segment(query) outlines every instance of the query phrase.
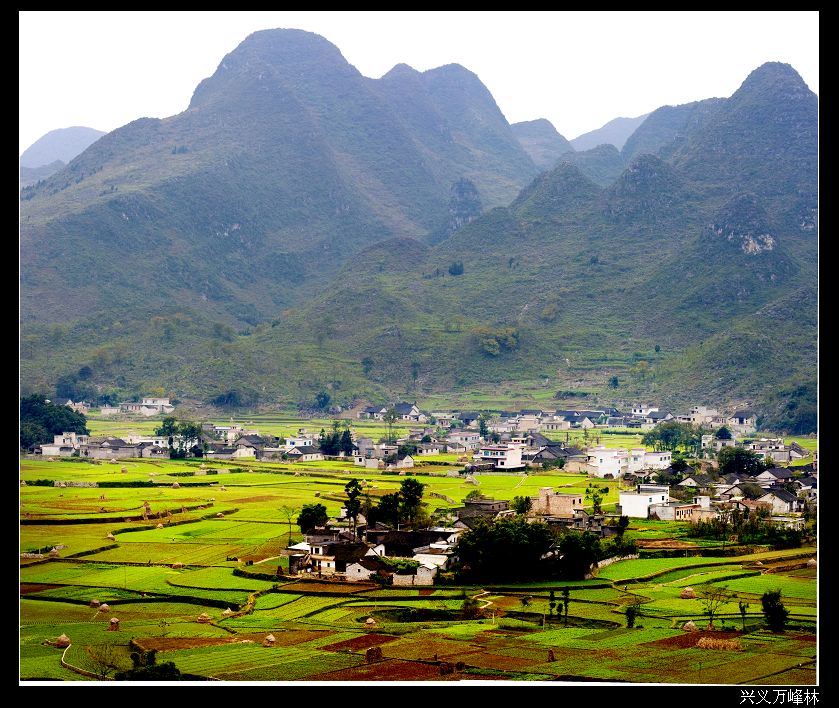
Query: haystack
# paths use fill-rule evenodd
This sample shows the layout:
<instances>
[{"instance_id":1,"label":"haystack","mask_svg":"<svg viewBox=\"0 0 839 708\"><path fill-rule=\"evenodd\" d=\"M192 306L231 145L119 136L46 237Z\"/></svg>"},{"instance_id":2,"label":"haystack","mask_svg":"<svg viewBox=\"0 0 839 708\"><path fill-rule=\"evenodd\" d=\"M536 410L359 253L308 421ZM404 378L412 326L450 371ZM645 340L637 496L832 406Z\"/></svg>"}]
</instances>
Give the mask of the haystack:
<instances>
[{"instance_id":1,"label":"haystack","mask_svg":"<svg viewBox=\"0 0 839 708\"><path fill-rule=\"evenodd\" d=\"M210 616L205 613L201 613L197 618L197 622L202 623L209 623L211 620Z\"/></svg>"},{"instance_id":2,"label":"haystack","mask_svg":"<svg viewBox=\"0 0 839 708\"><path fill-rule=\"evenodd\" d=\"M222 512L218 512L216 515L216 518L224 518L224 514Z\"/></svg>"},{"instance_id":3,"label":"haystack","mask_svg":"<svg viewBox=\"0 0 839 708\"><path fill-rule=\"evenodd\" d=\"M178 482L174 482L171 486L171 488L175 489L180 488L180 486Z\"/></svg>"},{"instance_id":4,"label":"haystack","mask_svg":"<svg viewBox=\"0 0 839 708\"><path fill-rule=\"evenodd\" d=\"M219 488L220 491L227 491L225 486L223 485L222 484Z\"/></svg>"},{"instance_id":5,"label":"haystack","mask_svg":"<svg viewBox=\"0 0 839 708\"><path fill-rule=\"evenodd\" d=\"M222 612L222 614L224 617L228 617L232 615L234 613L233 612L229 607Z\"/></svg>"},{"instance_id":6,"label":"haystack","mask_svg":"<svg viewBox=\"0 0 839 708\"><path fill-rule=\"evenodd\" d=\"M59 551L53 548L47 555L51 558L56 558L60 557L60 555Z\"/></svg>"},{"instance_id":7,"label":"haystack","mask_svg":"<svg viewBox=\"0 0 839 708\"><path fill-rule=\"evenodd\" d=\"M92 599L89 604L89 607L94 608L99 608L101 604L99 600L97 599Z\"/></svg>"},{"instance_id":8,"label":"haystack","mask_svg":"<svg viewBox=\"0 0 839 708\"><path fill-rule=\"evenodd\" d=\"M693 621L689 619L689 621L685 623L682 627L683 630L692 632L695 631L699 631L697 627Z\"/></svg>"},{"instance_id":9,"label":"haystack","mask_svg":"<svg viewBox=\"0 0 839 708\"><path fill-rule=\"evenodd\" d=\"M759 560L755 562L754 565L759 566L763 566L763 565L762 561Z\"/></svg>"},{"instance_id":10,"label":"haystack","mask_svg":"<svg viewBox=\"0 0 839 708\"><path fill-rule=\"evenodd\" d=\"M112 532L109 532L106 536L105 538L109 540L115 540L115 538Z\"/></svg>"},{"instance_id":11,"label":"haystack","mask_svg":"<svg viewBox=\"0 0 839 708\"><path fill-rule=\"evenodd\" d=\"M203 469L203 470L207 469L207 465L203 463L202 462L199 466L199 469Z\"/></svg>"},{"instance_id":12,"label":"haystack","mask_svg":"<svg viewBox=\"0 0 839 708\"><path fill-rule=\"evenodd\" d=\"M183 568L184 564L181 562L175 562L171 564L171 568L176 569Z\"/></svg>"},{"instance_id":13,"label":"haystack","mask_svg":"<svg viewBox=\"0 0 839 708\"><path fill-rule=\"evenodd\" d=\"M812 558L807 561L806 566L809 568L813 568L817 567L817 562L816 558Z\"/></svg>"},{"instance_id":14,"label":"haystack","mask_svg":"<svg viewBox=\"0 0 839 708\"><path fill-rule=\"evenodd\" d=\"M276 640L273 634L269 634L264 638L263 642L263 646L272 646L275 642Z\"/></svg>"},{"instance_id":15,"label":"haystack","mask_svg":"<svg viewBox=\"0 0 839 708\"><path fill-rule=\"evenodd\" d=\"M376 625L376 621L374 618L370 617L365 621L366 626L369 627L373 627Z\"/></svg>"},{"instance_id":16,"label":"haystack","mask_svg":"<svg viewBox=\"0 0 839 708\"><path fill-rule=\"evenodd\" d=\"M120 471L122 472L120 473L128 473L128 468L124 466L122 466Z\"/></svg>"},{"instance_id":17,"label":"haystack","mask_svg":"<svg viewBox=\"0 0 839 708\"><path fill-rule=\"evenodd\" d=\"M320 492L318 491L317 490L314 494L315 497L320 497Z\"/></svg>"},{"instance_id":18,"label":"haystack","mask_svg":"<svg viewBox=\"0 0 839 708\"><path fill-rule=\"evenodd\" d=\"M155 528L160 529L164 528L164 525L162 523L158 523Z\"/></svg>"},{"instance_id":19,"label":"haystack","mask_svg":"<svg viewBox=\"0 0 839 708\"><path fill-rule=\"evenodd\" d=\"M27 486L27 483L23 480L20 481L20 486L23 487Z\"/></svg>"},{"instance_id":20,"label":"haystack","mask_svg":"<svg viewBox=\"0 0 839 708\"><path fill-rule=\"evenodd\" d=\"M114 617L110 619L109 626L109 631L119 631L119 622L120 622L118 618Z\"/></svg>"},{"instance_id":21,"label":"haystack","mask_svg":"<svg viewBox=\"0 0 839 708\"><path fill-rule=\"evenodd\" d=\"M110 606L106 603L102 603L99 607L99 612L109 612L110 610Z\"/></svg>"},{"instance_id":22,"label":"haystack","mask_svg":"<svg viewBox=\"0 0 839 708\"><path fill-rule=\"evenodd\" d=\"M680 599L696 599L697 595L693 588L689 587L685 587L680 593Z\"/></svg>"},{"instance_id":23,"label":"haystack","mask_svg":"<svg viewBox=\"0 0 839 708\"><path fill-rule=\"evenodd\" d=\"M62 633L55 641L55 646L61 648L65 648L70 646L70 640L67 635Z\"/></svg>"},{"instance_id":24,"label":"haystack","mask_svg":"<svg viewBox=\"0 0 839 708\"><path fill-rule=\"evenodd\" d=\"M115 458L111 458L109 461L110 464L118 464L118 462Z\"/></svg>"}]
</instances>

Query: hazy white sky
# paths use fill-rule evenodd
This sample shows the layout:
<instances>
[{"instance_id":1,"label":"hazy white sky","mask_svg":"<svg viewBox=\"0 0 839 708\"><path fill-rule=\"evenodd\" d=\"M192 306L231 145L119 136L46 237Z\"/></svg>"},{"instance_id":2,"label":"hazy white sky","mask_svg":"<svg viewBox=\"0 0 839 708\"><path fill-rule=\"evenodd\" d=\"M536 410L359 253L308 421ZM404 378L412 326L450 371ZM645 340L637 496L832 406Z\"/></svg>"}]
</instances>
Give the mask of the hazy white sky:
<instances>
[{"instance_id":1,"label":"hazy white sky","mask_svg":"<svg viewBox=\"0 0 839 708\"><path fill-rule=\"evenodd\" d=\"M489 12L332 12L159 12L20 11L19 153L52 129L83 125L108 132L140 117L166 117L185 111L197 83L214 73L221 60L253 31L280 27L310 30L330 40L363 75L377 79L399 62L421 71L457 62L479 75L510 123L546 117L569 140L619 116L636 117L662 106L733 94L750 72L768 60L790 63L815 93L819 90L819 12L803 12Z\"/></svg>"}]
</instances>

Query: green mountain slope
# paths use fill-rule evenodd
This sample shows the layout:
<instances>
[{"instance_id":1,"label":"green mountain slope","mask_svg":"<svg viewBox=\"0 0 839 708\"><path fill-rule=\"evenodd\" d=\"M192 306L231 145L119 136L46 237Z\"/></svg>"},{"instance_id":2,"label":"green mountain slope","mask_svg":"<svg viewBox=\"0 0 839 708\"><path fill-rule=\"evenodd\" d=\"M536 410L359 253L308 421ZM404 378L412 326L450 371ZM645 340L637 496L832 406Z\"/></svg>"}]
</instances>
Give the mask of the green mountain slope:
<instances>
[{"instance_id":1,"label":"green mountain slope","mask_svg":"<svg viewBox=\"0 0 839 708\"><path fill-rule=\"evenodd\" d=\"M21 196L21 369L23 390L51 390L57 380L90 367L77 385L93 393L165 392L203 402L232 392L242 404L307 402L327 390L335 403L446 391L513 390L516 381L538 380L557 391L580 391L610 399L652 399L668 407L700 403L749 405L789 427L811 424L816 377L817 189L817 99L788 66L770 63L753 72L734 95L668 124L644 145L659 145L657 156L643 151L627 163L613 145L563 155L555 169L536 176L536 167L475 75L454 65L421 74L401 64L380 80L365 79L324 39L296 30L252 34L197 89L187 112L162 120L142 119L106 135L63 170Z\"/></svg>"},{"instance_id":2,"label":"green mountain slope","mask_svg":"<svg viewBox=\"0 0 839 708\"><path fill-rule=\"evenodd\" d=\"M536 120L516 123L511 126L515 136L539 170L552 169L563 154L574 151L574 147L555 128L547 119L538 119Z\"/></svg>"}]
</instances>

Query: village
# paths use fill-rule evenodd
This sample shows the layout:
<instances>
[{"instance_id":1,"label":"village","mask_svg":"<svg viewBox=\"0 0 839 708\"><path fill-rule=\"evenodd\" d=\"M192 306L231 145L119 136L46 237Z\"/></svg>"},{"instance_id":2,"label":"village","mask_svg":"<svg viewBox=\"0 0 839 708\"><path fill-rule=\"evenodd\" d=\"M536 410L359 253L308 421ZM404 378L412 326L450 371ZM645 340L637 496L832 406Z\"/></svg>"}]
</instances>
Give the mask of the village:
<instances>
[{"instance_id":1,"label":"village","mask_svg":"<svg viewBox=\"0 0 839 708\"><path fill-rule=\"evenodd\" d=\"M460 507L447 509L424 528L376 523L368 525L365 515L342 508L338 516L304 530L304 540L286 548L290 575L308 574L353 583L385 578L394 585L432 585L438 572L447 570L456 556L458 537L482 519L495 520L520 514L554 528L593 532L605 540L617 534L619 518L668 520L689 524L756 514L779 527L801 530L817 510L817 451L805 465L811 453L796 442L786 445L781 438L758 437L755 412L740 409L727 414L698 405L681 415L650 406L634 406L623 413L617 409L548 411L529 409L492 415L474 411L424 412L415 403L399 402L391 405L365 406L356 413L356 419L383 421L389 431L380 441L356 434L348 420L336 421L329 435L300 428L295 436L269 436L235 423L190 425L185 436L169 417L154 435L128 435L124 438L89 436L70 432L55 436L53 443L36 446L34 453L44 458L72 457L113 462L135 458L168 459L186 450L208 463L226 460L244 464L249 461L310 464L337 460L358 469L358 476L380 473L410 477L421 470L424 458L455 455L446 475L476 486ZM595 494L565 493L546 486L515 510L509 500L488 498L479 491L481 475L522 475L552 469L588 476ZM698 432L690 449L648 449L644 447L606 447L598 438L607 429L650 433L670 423L683 424ZM105 415L166 415L175 410L167 398L144 398L138 403L112 408ZM741 450L758 466L753 470L721 473L721 450ZM618 503L604 510L596 479L618 484ZM581 432L588 445L569 444L570 431ZM89 410L84 404L62 401L77 411ZM193 474L206 475L209 465L203 463ZM373 483L363 478L358 488L374 488ZM403 434L397 437L393 429L398 423Z\"/></svg>"}]
</instances>

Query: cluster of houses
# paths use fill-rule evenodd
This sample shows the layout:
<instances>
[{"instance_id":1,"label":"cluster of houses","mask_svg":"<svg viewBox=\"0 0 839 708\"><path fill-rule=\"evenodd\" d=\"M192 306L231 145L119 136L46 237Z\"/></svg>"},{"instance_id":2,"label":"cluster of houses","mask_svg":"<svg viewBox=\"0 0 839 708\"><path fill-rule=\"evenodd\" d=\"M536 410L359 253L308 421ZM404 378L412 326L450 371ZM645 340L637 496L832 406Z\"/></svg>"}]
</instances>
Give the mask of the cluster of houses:
<instances>
[{"instance_id":1,"label":"cluster of houses","mask_svg":"<svg viewBox=\"0 0 839 708\"><path fill-rule=\"evenodd\" d=\"M138 402L131 402L121 403L114 406L104 405L98 408L100 416L111 416L121 414L131 414L149 417L162 414L171 414L174 410L174 406L170 402L170 398L144 397ZM75 411L86 415L90 413L92 406L85 401L75 402L71 399L61 398L51 399L52 404L67 406Z\"/></svg>"}]
</instances>

